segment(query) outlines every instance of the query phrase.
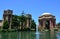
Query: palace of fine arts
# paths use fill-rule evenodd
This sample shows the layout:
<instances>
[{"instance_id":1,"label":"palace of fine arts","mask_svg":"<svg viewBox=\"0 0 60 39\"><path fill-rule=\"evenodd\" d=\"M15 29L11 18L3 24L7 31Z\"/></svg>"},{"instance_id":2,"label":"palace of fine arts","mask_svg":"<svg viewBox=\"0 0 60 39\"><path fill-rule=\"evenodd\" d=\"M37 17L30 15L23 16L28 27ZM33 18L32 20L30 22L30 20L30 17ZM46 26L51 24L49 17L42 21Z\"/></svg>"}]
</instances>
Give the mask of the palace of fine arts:
<instances>
[{"instance_id":1,"label":"palace of fine arts","mask_svg":"<svg viewBox=\"0 0 60 39\"><path fill-rule=\"evenodd\" d=\"M17 15L13 15L13 10L7 9L9 10L4 10L3 14L3 18L4 19L0 20L0 29L4 31L19 31L23 30L24 31L28 30L28 31L32 30L35 31L36 29L36 24L34 20L33 18L32 20L32 15L30 14L24 14L24 12L21 12L23 13L19 16ZM56 17L53 15L49 13L43 13L42 15L38 17L38 30L41 31L46 31L44 30L52 31L56 30L57 31L59 29L57 24L56 23Z\"/></svg>"},{"instance_id":2,"label":"palace of fine arts","mask_svg":"<svg viewBox=\"0 0 60 39\"><path fill-rule=\"evenodd\" d=\"M60 0L0 0L0 39L60 39Z\"/></svg>"}]
</instances>

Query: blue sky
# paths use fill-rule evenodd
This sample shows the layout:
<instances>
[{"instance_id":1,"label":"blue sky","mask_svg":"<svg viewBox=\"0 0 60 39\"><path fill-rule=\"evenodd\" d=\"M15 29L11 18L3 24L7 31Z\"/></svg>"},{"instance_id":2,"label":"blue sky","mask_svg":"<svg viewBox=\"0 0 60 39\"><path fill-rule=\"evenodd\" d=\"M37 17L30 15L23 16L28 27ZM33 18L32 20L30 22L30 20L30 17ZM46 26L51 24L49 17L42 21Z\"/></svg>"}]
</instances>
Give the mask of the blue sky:
<instances>
[{"instance_id":1,"label":"blue sky","mask_svg":"<svg viewBox=\"0 0 60 39\"><path fill-rule=\"evenodd\" d=\"M41 14L46 12L50 13L55 16L56 16L56 23L60 22L60 0L0 0L0 19L4 19L2 18L3 16L3 11L9 9L13 10L13 14L20 15L23 10L24 10L25 14L29 14L28 13L32 15L32 18L36 21L34 22L38 23L38 17L42 15Z\"/></svg>"}]
</instances>

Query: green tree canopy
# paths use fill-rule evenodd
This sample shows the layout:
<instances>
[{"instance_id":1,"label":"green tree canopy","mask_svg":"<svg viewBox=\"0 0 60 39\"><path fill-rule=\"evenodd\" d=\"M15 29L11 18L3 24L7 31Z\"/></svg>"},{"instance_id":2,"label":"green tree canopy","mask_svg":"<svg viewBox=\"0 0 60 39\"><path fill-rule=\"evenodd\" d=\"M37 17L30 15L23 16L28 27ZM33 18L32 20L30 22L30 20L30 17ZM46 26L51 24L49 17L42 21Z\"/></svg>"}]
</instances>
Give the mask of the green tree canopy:
<instances>
[{"instance_id":1,"label":"green tree canopy","mask_svg":"<svg viewBox=\"0 0 60 39\"><path fill-rule=\"evenodd\" d=\"M8 21L6 19L3 24L3 29L8 29L9 27Z\"/></svg>"},{"instance_id":2,"label":"green tree canopy","mask_svg":"<svg viewBox=\"0 0 60 39\"><path fill-rule=\"evenodd\" d=\"M21 21L22 22L26 21L26 17L24 11L22 12L20 17Z\"/></svg>"},{"instance_id":3,"label":"green tree canopy","mask_svg":"<svg viewBox=\"0 0 60 39\"><path fill-rule=\"evenodd\" d=\"M36 29L36 24L34 20L32 20L31 23L31 28Z\"/></svg>"},{"instance_id":4,"label":"green tree canopy","mask_svg":"<svg viewBox=\"0 0 60 39\"><path fill-rule=\"evenodd\" d=\"M22 30L24 26L23 23L26 22L26 18L27 19L24 13L24 10L19 17L19 21L21 24L21 28Z\"/></svg>"},{"instance_id":5,"label":"green tree canopy","mask_svg":"<svg viewBox=\"0 0 60 39\"><path fill-rule=\"evenodd\" d=\"M17 28L20 24L19 23L19 18L18 17L20 16L14 15L13 14L12 23L12 28L16 28L17 30Z\"/></svg>"},{"instance_id":6,"label":"green tree canopy","mask_svg":"<svg viewBox=\"0 0 60 39\"><path fill-rule=\"evenodd\" d=\"M56 25L60 26L60 22Z\"/></svg>"}]
</instances>

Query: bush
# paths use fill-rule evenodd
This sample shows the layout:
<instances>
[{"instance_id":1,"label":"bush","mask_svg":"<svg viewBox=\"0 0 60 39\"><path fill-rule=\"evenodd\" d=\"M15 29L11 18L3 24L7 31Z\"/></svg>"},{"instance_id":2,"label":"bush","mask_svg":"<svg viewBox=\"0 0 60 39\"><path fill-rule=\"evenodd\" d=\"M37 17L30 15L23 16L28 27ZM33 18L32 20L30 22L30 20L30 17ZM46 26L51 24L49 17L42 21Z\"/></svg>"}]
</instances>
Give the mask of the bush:
<instances>
[{"instance_id":1,"label":"bush","mask_svg":"<svg viewBox=\"0 0 60 39\"><path fill-rule=\"evenodd\" d=\"M8 21L6 19L3 24L3 29L8 29L9 27Z\"/></svg>"},{"instance_id":2,"label":"bush","mask_svg":"<svg viewBox=\"0 0 60 39\"><path fill-rule=\"evenodd\" d=\"M54 31L58 31L58 28L54 28Z\"/></svg>"},{"instance_id":3,"label":"bush","mask_svg":"<svg viewBox=\"0 0 60 39\"><path fill-rule=\"evenodd\" d=\"M30 28L25 28L23 29L21 30L23 31L30 31Z\"/></svg>"}]
</instances>

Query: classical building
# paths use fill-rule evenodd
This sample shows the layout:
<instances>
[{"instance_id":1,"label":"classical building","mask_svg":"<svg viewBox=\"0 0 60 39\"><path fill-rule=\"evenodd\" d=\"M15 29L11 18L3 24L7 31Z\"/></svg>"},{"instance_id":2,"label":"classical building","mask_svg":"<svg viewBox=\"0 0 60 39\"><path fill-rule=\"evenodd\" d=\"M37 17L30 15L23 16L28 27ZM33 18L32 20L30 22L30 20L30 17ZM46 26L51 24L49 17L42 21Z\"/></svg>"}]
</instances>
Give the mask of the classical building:
<instances>
[{"instance_id":1,"label":"classical building","mask_svg":"<svg viewBox=\"0 0 60 39\"><path fill-rule=\"evenodd\" d=\"M27 19L26 24L27 29L28 27L31 28L31 22L32 18L31 14L26 14Z\"/></svg>"},{"instance_id":2,"label":"classical building","mask_svg":"<svg viewBox=\"0 0 60 39\"><path fill-rule=\"evenodd\" d=\"M12 19L13 11L11 10L4 10L3 17L3 21L7 20L9 25L9 29L11 29L11 25Z\"/></svg>"},{"instance_id":3,"label":"classical building","mask_svg":"<svg viewBox=\"0 0 60 39\"><path fill-rule=\"evenodd\" d=\"M3 25L3 23L6 19L7 20L9 25L9 29L11 29L11 24L13 16L13 10L11 10L7 9L9 10L4 10L3 16L3 20L0 20L0 27L4 26ZM31 14L26 14L27 19L25 20L27 21L22 24L24 25L20 25L24 28L30 28L31 26L31 21L32 17ZM21 28L21 27L20 26L20 28Z\"/></svg>"},{"instance_id":4,"label":"classical building","mask_svg":"<svg viewBox=\"0 0 60 39\"><path fill-rule=\"evenodd\" d=\"M39 26L41 29L42 30L47 29L51 30L56 27L56 20L55 16L49 13L43 13L40 17L39 15L38 23L39 21Z\"/></svg>"},{"instance_id":5,"label":"classical building","mask_svg":"<svg viewBox=\"0 0 60 39\"><path fill-rule=\"evenodd\" d=\"M27 28L31 28L31 22L32 18L31 14L27 14L25 15L26 17L26 21L23 22L23 25L20 24L20 29L23 28L21 29Z\"/></svg>"}]
</instances>

